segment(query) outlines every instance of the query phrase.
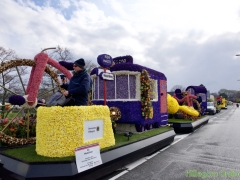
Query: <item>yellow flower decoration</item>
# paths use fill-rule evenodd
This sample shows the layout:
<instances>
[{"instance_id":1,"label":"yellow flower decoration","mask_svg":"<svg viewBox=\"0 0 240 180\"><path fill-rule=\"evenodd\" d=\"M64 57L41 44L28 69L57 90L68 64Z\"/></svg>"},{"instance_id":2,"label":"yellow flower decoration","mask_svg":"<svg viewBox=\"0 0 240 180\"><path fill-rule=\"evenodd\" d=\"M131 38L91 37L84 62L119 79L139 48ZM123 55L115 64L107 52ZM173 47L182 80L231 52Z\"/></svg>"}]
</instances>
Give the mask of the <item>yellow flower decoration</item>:
<instances>
[{"instance_id":1,"label":"yellow flower decoration","mask_svg":"<svg viewBox=\"0 0 240 180\"><path fill-rule=\"evenodd\" d=\"M51 107L39 107L37 113L36 139L36 150L37 154L44 156L53 157L58 157L75 156L75 148L96 143L98 143L101 149L107 147L115 145L115 141L113 133L111 120L110 117L110 112L108 106L74 106L66 107L55 106ZM103 120L103 134L102 138L92 139L88 141L84 141L84 125L85 121L93 121L96 120Z\"/></svg>"},{"instance_id":2,"label":"yellow flower decoration","mask_svg":"<svg viewBox=\"0 0 240 180\"><path fill-rule=\"evenodd\" d=\"M179 106L179 110L184 112L189 115L196 117L200 116L199 115L199 112L192 107L187 106L183 105L184 106Z\"/></svg>"},{"instance_id":3,"label":"yellow flower decoration","mask_svg":"<svg viewBox=\"0 0 240 180\"><path fill-rule=\"evenodd\" d=\"M168 113L170 114L174 114L178 112L177 111L179 110L179 105L176 99L174 98L169 94L167 94L168 109Z\"/></svg>"}]
</instances>

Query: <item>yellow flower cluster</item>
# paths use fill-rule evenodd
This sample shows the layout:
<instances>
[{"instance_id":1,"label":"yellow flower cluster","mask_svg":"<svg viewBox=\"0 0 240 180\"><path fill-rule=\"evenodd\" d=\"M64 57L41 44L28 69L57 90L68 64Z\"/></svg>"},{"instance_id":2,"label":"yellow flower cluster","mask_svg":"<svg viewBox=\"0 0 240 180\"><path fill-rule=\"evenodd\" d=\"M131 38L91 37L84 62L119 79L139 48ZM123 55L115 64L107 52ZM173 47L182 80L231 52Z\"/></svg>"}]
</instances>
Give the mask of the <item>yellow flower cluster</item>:
<instances>
[{"instance_id":1,"label":"yellow flower cluster","mask_svg":"<svg viewBox=\"0 0 240 180\"><path fill-rule=\"evenodd\" d=\"M184 106L179 106L179 110L184 112L189 115L197 117L199 116L199 112L192 107L187 106L183 105Z\"/></svg>"},{"instance_id":2,"label":"yellow flower cluster","mask_svg":"<svg viewBox=\"0 0 240 180\"><path fill-rule=\"evenodd\" d=\"M178 112L177 111L179 110L179 105L176 99L174 98L169 94L167 94L168 109L168 113L170 114L174 114Z\"/></svg>"},{"instance_id":3,"label":"yellow flower cluster","mask_svg":"<svg viewBox=\"0 0 240 180\"><path fill-rule=\"evenodd\" d=\"M98 143L101 149L107 147L115 145L115 141L113 133L111 120L110 117L110 112L108 106L72 106L66 107L55 106L51 107L39 107L37 113L36 139L36 151L38 155L50 157L58 157L75 156L75 148L95 143ZM101 138L91 140L84 142L84 122L92 120L103 120L103 137Z\"/></svg>"}]
</instances>

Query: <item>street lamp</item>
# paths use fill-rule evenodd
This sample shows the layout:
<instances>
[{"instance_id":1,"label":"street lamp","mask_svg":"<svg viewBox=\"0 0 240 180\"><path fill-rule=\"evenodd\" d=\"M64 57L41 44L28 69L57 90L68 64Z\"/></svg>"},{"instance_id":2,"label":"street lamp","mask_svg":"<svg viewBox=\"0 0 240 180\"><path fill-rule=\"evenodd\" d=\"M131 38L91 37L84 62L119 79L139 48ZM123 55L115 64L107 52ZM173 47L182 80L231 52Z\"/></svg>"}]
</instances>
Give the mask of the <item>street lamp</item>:
<instances>
[{"instance_id":1,"label":"street lamp","mask_svg":"<svg viewBox=\"0 0 240 180\"><path fill-rule=\"evenodd\" d=\"M240 54L236 54L236 56L240 56Z\"/></svg>"}]
</instances>

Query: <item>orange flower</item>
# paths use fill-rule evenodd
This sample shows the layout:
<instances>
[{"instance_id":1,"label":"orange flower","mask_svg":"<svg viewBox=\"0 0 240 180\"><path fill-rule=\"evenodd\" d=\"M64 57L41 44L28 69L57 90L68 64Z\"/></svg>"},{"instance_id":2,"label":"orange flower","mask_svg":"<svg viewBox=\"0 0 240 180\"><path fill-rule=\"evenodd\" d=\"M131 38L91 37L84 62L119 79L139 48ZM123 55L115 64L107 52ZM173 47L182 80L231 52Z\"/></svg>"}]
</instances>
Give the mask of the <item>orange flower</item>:
<instances>
[{"instance_id":1,"label":"orange flower","mask_svg":"<svg viewBox=\"0 0 240 180\"><path fill-rule=\"evenodd\" d=\"M7 118L3 120L4 125L5 124L8 123L8 119Z\"/></svg>"}]
</instances>

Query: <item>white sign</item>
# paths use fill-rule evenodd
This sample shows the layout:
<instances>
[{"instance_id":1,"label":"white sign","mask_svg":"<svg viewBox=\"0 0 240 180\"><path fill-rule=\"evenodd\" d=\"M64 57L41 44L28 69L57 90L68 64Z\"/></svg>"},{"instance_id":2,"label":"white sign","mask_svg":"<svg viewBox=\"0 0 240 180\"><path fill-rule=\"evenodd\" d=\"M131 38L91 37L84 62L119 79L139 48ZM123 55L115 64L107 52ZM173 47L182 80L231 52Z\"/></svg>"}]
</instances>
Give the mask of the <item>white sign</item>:
<instances>
[{"instance_id":1,"label":"white sign","mask_svg":"<svg viewBox=\"0 0 240 180\"><path fill-rule=\"evenodd\" d=\"M99 77L100 73L104 72L104 69L102 69L98 68L98 75ZM107 69L106 68L106 73L111 73L111 71Z\"/></svg>"},{"instance_id":2,"label":"white sign","mask_svg":"<svg viewBox=\"0 0 240 180\"><path fill-rule=\"evenodd\" d=\"M84 142L86 142L90 140L98 139L99 138L103 138L103 132L104 132L103 130L104 124L103 120L91 120L89 121L84 121Z\"/></svg>"},{"instance_id":3,"label":"white sign","mask_svg":"<svg viewBox=\"0 0 240 180\"><path fill-rule=\"evenodd\" d=\"M114 80L114 75L111 73L102 73L100 74L102 77L102 79L107 80Z\"/></svg>"},{"instance_id":4,"label":"white sign","mask_svg":"<svg viewBox=\"0 0 240 180\"><path fill-rule=\"evenodd\" d=\"M85 171L101 164L102 164L102 161L100 153L100 148L98 144L94 144L77 148L75 150L76 166L77 164L78 173Z\"/></svg>"}]
</instances>

